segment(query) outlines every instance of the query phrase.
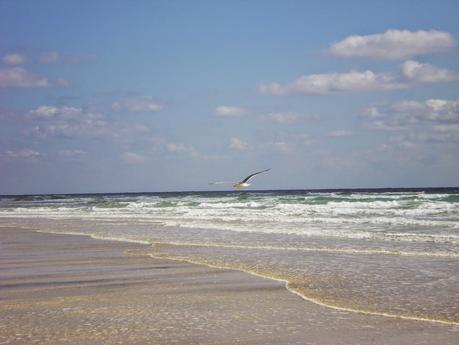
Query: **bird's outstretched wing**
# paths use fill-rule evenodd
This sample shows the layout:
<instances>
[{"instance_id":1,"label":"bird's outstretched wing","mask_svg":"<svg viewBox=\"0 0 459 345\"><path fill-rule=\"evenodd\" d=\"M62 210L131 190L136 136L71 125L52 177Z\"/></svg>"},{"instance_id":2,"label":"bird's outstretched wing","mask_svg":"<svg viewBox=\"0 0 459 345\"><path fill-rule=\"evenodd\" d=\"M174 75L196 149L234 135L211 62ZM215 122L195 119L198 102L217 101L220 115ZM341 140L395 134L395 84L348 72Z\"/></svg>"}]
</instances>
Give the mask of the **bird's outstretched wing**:
<instances>
[{"instance_id":1,"label":"bird's outstretched wing","mask_svg":"<svg viewBox=\"0 0 459 345\"><path fill-rule=\"evenodd\" d=\"M260 174L264 172L266 172L272 169L267 169L265 170L261 170L263 171L256 172L248 176L243 180L239 183L245 183L249 181L250 179L256 175Z\"/></svg>"},{"instance_id":2,"label":"bird's outstretched wing","mask_svg":"<svg viewBox=\"0 0 459 345\"><path fill-rule=\"evenodd\" d=\"M219 182L215 182L209 183L209 185L213 185L226 184L233 184L237 182L231 181L217 181Z\"/></svg>"}]
</instances>

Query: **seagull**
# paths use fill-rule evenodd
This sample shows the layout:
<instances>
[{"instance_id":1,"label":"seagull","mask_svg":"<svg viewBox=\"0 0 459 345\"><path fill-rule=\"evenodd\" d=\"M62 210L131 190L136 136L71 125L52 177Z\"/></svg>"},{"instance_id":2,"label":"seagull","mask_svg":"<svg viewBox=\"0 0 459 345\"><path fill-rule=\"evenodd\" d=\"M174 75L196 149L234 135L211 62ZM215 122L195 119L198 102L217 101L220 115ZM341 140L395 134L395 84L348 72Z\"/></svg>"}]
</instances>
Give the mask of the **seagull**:
<instances>
[{"instance_id":1,"label":"seagull","mask_svg":"<svg viewBox=\"0 0 459 345\"><path fill-rule=\"evenodd\" d=\"M267 169L257 172L253 173L249 175L241 181L240 182L228 181L222 181L218 182L210 183L211 185L224 184L233 184L233 188L240 189L250 186L249 180L254 177L254 176L270 170L272 169Z\"/></svg>"}]
</instances>

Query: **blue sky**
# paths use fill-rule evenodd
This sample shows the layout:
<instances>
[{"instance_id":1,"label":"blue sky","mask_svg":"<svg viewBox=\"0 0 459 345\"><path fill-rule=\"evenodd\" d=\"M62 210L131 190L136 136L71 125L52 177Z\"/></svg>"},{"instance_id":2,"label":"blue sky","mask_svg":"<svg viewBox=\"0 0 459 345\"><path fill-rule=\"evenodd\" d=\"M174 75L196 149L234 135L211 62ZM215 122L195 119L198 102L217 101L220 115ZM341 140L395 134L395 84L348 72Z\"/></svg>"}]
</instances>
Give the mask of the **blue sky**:
<instances>
[{"instance_id":1,"label":"blue sky","mask_svg":"<svg viewBox=\"0 0 459 345\"><path fill-rule=\"evenodd\" d=\"M216 180L238 179L254 171L269 168L273 170L253 180L253 189L448 186L459 186L459 3L454 1L179 1L20 1L0 1L0 194L41 193L212 190L208 183Z\"/></svg>"}]
</instances>

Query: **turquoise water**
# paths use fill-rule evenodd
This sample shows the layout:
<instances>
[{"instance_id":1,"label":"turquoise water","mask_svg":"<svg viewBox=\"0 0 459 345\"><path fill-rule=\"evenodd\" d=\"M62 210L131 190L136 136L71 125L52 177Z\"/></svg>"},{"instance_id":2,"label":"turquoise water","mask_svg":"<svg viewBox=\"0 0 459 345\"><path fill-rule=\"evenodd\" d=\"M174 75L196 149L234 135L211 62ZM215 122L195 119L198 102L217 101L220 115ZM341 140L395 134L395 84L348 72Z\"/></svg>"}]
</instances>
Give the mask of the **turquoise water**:
<instances>
[{"instance_id":1,"label":"turquoise water","mask_svg":"<svg viewBox=\"0 0 459 345\"><path fill-rule=\"evenodd\" d=\"M289 282L290 289L315 302L336 308L343 308L355 311L454 323L459 322L459 189L443 189L405 190L220 192L155 193L128 194L5 196L0 198L0 219L2 223L33 227L45 231L87 234L97 237L151 243L151 255L237 269Z\"/></svg>"}]
</instances>

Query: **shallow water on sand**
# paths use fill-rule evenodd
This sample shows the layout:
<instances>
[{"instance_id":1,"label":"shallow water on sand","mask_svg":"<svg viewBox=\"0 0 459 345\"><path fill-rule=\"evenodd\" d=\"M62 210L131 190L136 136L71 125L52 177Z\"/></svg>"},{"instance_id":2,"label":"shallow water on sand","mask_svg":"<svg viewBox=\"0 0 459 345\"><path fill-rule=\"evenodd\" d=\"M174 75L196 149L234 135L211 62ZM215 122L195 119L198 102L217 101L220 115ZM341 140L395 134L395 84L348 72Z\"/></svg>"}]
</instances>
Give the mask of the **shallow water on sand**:
<instances>
[{"instance_id":1,"label":"shallow water on sand","mask_svg":"<svg viewBox=\"0 0 459 345\"><path fill-rule=\"evenodd\" d=\"M459 191L452 189L435 190L346 191L310 192L305 191L218 193L122 194L94 195L52 195L9 197L0 197L0 219L2 223L29 226L45 231L87 234L97 237L152 243L151 255L238 269L265 276L288 281L290 289L317 303L363 312L454 323L459 323Z\"/></svg>"}]
</instances>

